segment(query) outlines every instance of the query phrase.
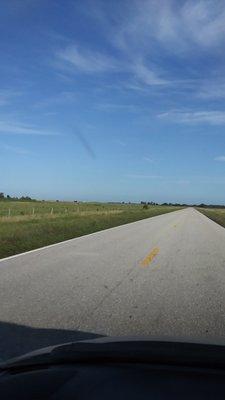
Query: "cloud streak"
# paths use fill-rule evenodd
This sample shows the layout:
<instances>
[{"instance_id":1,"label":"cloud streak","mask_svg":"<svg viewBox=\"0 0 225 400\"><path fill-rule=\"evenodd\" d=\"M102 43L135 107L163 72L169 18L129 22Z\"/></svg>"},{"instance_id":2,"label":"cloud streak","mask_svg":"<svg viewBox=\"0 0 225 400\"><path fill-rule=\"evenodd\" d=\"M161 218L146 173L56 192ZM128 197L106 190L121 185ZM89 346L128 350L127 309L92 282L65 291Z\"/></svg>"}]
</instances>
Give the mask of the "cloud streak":
<instances>
[{"instance_id":1,"label":"cloud streak","mask_svg":"<svg viewBox=\"0 0 225 400\"><path fill-rule=\"evenodd\" d=\"M171 122L186 124L200 124L205 123L203 124L218 125L224 125L225 123L225 111L191 111L175 110L171 110L157 115L158 118L164 120L168 120Z\"/></svg>"},{"instance_id":2,"label":"cloud streak","mask_svg":"<svg viewBox=\"0 0 225 400\"><path fill-rule=\"evenodd\" d=\"M96 51L91 51L86 49L80 48L75 45L71 45L73 46L68 46L61 50L56 53L58 60L62 62L61 65L62 66L68 67L81 72L89 74L94 73L101 73L103 72L117 70L118 66L116 60L110 56L101 53Z\"/></svg>"},{"instance_id":3,"label":"cloud streak","mask_svg":"<svg viewBox=\"0 0 225 400\"><path fill-rule=\"evenodd\" d=\"M38 128L32 125L28 125L19 123L15 123L0 121L0 134L13 135L34 135L47 136L51 136L60 135L58 132L50 131L43 129Z\"/></svg>"},{"instance_id":4,"label":"cloud streak","mask_svg":"<svg viewBox=\"0 0 225 400\"><path fill-rule=\"evenodd\" d=\"M140 107L137 106L133 104L124 104L114 103L110 103L104 102L106 103L100 103L96 105L96 109L109 112L119 111L123 112L136 113L140 111Z\"/></svg>"},{"instance_id":5,"label":"cloud streak","mask_svg":"<svg viewBox=\"0 0 225 400\"><path fill-rule=\"evenodd\" d=\"M143 156L143 160L149 163L154 163L154 162L153 158L152 158L148 156Z\"/></svg>"},{"instance_id":6,"label":"cloud streak","mask_svg":"<svg viewBox=\"0 0 225 400\"><path fill-rule=\"evenodd\" d=\"M159 85L166 85L170 83L169 81L160 77L158 73L148 67L142 62L137 62L139 63L135 63L131 70L133 73L135 78L143 84L148 86Z\"/></svg>"},{"instance_id":7,"label":"cloud streak","mask_svg":"<svg viewBox=\"0 0 225 400\"><path fill-rule=\"evenodd\" d=\"M0 106L4 106L10 104L13 99L14 98L21 95L22 93L18 91L8 90L0 90Z\"/></svg>"},{"instance_id":8,"label":"cloud streak","mask_svg":"<svg viewBox=\"0 0 225 400\"><path fill-rule=\"evenodd\" d=\"M213 159L216 161L225 162L225 156L218 156Z\"/></svg>"},{"instance_id":9,"label":"cloud streak","mask_svg":"<svg viewBox=\"0 0 225 400\"><path fill-rule=\"evenodd\" d=\"M34 106L36 108L43 108L54 107L58 105L69 103L70 103L76 100L77 97L75 93L71 91L64 91L59 93L54 96L48 97L41 100L37 102Z\"/></svg>"},{"instance_id":10,"label":"cloud streak","mask_svg":"<svg viewBox=\"0 0 225 400\"><path fill-rule=\"evenodd\" d=\"M6 144L4 144L0 146L0 148L6 151L8 151L14 153L18 155L28 155L32 154L31 152L23 148L11 146Z\"/></svg>"},{"instance_id":11,"label":"cloud streak","mask_svg":"<svg viewBox=\"0 0 225 400\"><path fill-rule=\"evenodd\" d=\"M127 74L122 83L128 89L140 91L144 88L150 89L153 85L160 91L170 85L170 89L186 87L189 85L189 90L200 98L216 98L223 97L223 91L214 82L213 75L214 71L210 71L207 82L211 81L211 89L207 89L207 85L202 82L202 71L193 74L188 67L190 56L200 59L207 51L207 56L215 53L219 56L221 47L225 42L225 11L223 3L218 0L191 0L183 2L172 0L160 0L156 1L148 0L141 2L134 0L122 5L122 12L118 12L117 6L108 7L100 2L96 2L94 12L86 10L86 14L99 25L104 32L104 36L110 55L95 49L88 49L84 46L67 45L55 54L60 64L66 68L71 67L76 71L89 74L113 72L119 72ZM183 82L179 79L170 62L166 65L158 55L160 54L170 61L171 55L183 63ZM191 77L195 84L189 82Z\"/></svg>"},{"instance_id":12,"label":"cloud streak","mask_svg":"<svg viewBox=\"0 0 225 400\"><path fill-rule=\"evenodd\" d=\"M70 72L76 72L88 74L113 73L119 72L129 74L133 77L134 82L133 83L135 87L135 81L147 86L160 85L167 85L169 82L165 79L159 76L156 70L147 65L142 59L130 62L129 57L116 58L104 53L98 51L81 48L76 45L70 45L59 51L55 55L57 61L55 64L57 68L65 69Z\"/></svg>"},{"instance_id":13,"label":"cloud streak","mask_svg":"<svg viewBox=\"0 0 225 400\"><path fill-rule=\"evenodd\" d=\"M127 178L136 179L160 179L161 177L160 175L156 175L144 174L137 174L133 173L135 174L129 173L131 174L127 174L123 175Z\"/></svg>"},{"instance_id":14,"label":"cloud streak","mask_svg":"<svg viewBox=\"0 0 225 400\"><path fill-rule=\"evenodd\" d=\"M132 44L137 48L144 48L146 52L150 49L155 42L168 49L180 53L189 52L195 46L201 49L214 47L217 44L224 43L225 37L225 12L223 3L218 0L199 1L192 0L183 2L171 0L161 0L155 1L149 0L141 3L137 1L132 2L132 7L129 6L129 17L122 21L117 28L118 32L113 40L116 45L122 49L129 49Z\"/></svg>"},{"instance_id":15,"label":"cloud streak","mask_svg":"<svg viewBox=\"0 0 225 400\"><path fill-rule=\"evenodd\" d=\"M114 143L122 147L126 147L126 145L127 145L125 141L119 139L115 139L114 141L113 139L113 143Z\"/></svg>"},{"instance_id":16,"label":"cloud streak","mask_svg":"<svg viewBox=\"0 0 225 400\"><path fill-rule=\"evenodd\" d=\"M225 98L225 83L224 79L220 80L216 79L218 80L212 80L210 81L208 80L201 83L200 81L199 87L197 93L197 97L204 100L218 99L222 99Z\"/></svg>"}]
</instances>

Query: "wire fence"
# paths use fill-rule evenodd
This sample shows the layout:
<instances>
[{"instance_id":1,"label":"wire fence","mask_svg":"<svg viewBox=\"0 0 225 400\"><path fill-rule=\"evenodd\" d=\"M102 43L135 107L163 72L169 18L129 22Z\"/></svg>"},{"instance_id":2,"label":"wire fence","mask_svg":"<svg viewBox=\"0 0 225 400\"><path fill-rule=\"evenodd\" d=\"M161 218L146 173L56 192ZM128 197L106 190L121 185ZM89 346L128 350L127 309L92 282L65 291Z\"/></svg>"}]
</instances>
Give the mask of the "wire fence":
<instances>
[{"instance_id":1,"label":"wire fence","mask_svg":"<svg viewBox=\"0 0 225 400\"><path fill-rule=\"evenodd\" d=\"M68 203L46 202L0 202L0 217L32 216L32 217L46 215L52 216L57 215L81 214L106 213L121 212L127 209L137 209L138 205L132 204L133 205L123 204L118 204L102 203L98 204L84 203Z\"/></svg>"}]
</instances>

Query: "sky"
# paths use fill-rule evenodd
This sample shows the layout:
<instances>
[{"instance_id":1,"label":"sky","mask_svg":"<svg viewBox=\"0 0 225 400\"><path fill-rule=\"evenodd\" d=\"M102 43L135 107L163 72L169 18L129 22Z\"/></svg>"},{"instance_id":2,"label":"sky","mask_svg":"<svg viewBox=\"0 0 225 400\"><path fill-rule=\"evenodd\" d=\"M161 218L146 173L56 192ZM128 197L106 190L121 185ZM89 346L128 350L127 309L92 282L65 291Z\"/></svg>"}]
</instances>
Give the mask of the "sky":
<instances>
[{"instance_id":1,"label":"sky","mask_svg":"<svg viewBox=\"0 0 225 400\"><path fill-rule=\"evenodd\" d=\"M0 42L1 52L0 75L0 191L13 196L27 195L40 199L103 201L154 201L158 202L215 203L225 204L225 2L214 0L177 1L167 0L110 1L86 0L2 0L0 18Z\"/></svg>"}]
</instances>

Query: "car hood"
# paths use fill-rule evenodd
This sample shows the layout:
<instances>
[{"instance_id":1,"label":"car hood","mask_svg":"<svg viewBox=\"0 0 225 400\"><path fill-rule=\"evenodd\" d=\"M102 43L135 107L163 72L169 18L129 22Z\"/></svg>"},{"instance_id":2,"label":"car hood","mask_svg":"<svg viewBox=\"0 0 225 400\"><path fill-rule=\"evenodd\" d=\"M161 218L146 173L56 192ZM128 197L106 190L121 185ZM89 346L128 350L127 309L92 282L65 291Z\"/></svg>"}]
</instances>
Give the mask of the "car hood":
<instances>
[{"instance_id":1,"label":"car hood","mask_svg":"<svg viewBox=\"0 0 225 400\"><path fill-rule=\"evenodd\" d=\"M185 339L177 340L156 338L140 337L134 337L103 337L96 339L65 343L36 350L19 357L14 358L0 364L0 370L5 370L21 368L39 368L43 366L64 364L87 363L113 363L117 362L122 363L124 362L135 363L139 362L144 363L176 365L206 366L216 368L225 368L225 346L218 344L200 343L196 341L190 342L183 341Z\"/></svg>"}]
</instances>

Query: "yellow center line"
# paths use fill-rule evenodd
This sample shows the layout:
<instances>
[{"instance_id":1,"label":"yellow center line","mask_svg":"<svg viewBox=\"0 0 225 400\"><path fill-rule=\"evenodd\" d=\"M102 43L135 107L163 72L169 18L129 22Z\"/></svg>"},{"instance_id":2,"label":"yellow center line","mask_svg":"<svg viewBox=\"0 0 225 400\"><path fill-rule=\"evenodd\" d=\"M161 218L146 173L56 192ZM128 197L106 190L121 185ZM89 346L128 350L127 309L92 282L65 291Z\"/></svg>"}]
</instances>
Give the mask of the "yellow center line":
<instances>
[{"instance_id":1,"label":"yellow center line","mask_svg":"<svg viewBox=\"0 0 225 400\"><path fill-rule=\"evenodd\" d=\"M149 265L153 260L155 257L159 252L159 248L157 247L155 247L141 262L140 264L144 267Z\"/></svg>"}]
</instances>

